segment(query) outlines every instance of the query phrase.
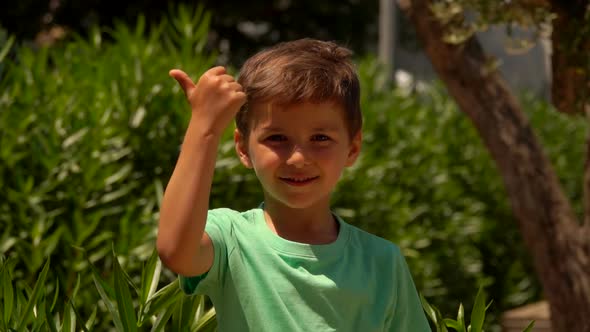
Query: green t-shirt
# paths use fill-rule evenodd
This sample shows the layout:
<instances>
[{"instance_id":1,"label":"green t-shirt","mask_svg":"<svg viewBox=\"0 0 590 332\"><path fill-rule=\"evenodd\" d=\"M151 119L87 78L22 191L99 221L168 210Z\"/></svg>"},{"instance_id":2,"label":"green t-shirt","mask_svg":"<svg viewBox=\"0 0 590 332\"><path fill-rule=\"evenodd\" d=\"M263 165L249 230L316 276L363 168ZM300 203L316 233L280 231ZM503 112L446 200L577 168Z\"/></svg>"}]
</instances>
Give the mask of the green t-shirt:
<instances>
[{"instance_id":1,"label":"green t-shirt","mask_svg":"<svg viewBox=\"0 0 590 332\"><path fill-rule=\"evenodd\" d=\"M388 241L363 231L337 218L340 225L338 237L334 242L324 245L311 245L289 241L274 234L264 221L263 209L254 209L242 213L227 209L217 209L209 211L205 230L212 240L214 248L214 262L208 273L195 277L180 277L180 285L187 294L208 294L216 309L219 331L289 332L294 331L379 331L416 332L431 331L421 306L417 292L405 260L397 246Z\"/></svg>"}]
</instances>

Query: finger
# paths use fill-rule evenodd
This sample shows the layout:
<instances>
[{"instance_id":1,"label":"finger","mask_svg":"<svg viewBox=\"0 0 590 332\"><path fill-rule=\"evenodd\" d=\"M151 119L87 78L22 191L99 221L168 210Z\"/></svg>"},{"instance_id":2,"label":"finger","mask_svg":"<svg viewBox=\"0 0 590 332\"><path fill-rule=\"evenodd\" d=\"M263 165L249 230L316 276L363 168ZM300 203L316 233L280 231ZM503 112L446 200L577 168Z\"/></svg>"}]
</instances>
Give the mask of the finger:
<instances>
[{"instance_id":1,"label":"finger","mask_svg":"<svg viewBox=\"0 0 590 332\"><path fill-rule=\"evenodd\" d=\"M220 76L219 77L219 78L227 82L235 82L235 81L234 77L231 76L227 74L225 74Z\"/></svg>"},{"instance_id":2,"label":"finger","mask_svg":"<svg viewBox=\"0 0 590 332\"><path fill-rule=\"evenodd\" d=\"M214 75L216 76L226 74L226 70L225 67L221 66L217 66L210 69L205 73L209 74Z\"/></svg>"},{"instance_id":3,"label":"finger","mask_svg":"<svg viewBox=\"0 0 590 332\"><path fill-rule=\"evenodd\" d=\"M194 83L187 74L181 70L177 69L174 69L170 70L169 75L175 79L179 84L185 93L189 93L187 92L196 85Z\"/></svg>"},{"instance_id":4,"label":"finger","mask_svg":"<svg viewBox=\"0 0 590 332\"><path fill-rule=\"evenodd\" d=\"M242 92L243 90L243 86L236 82L231 82L228 84L230 89L233 91Z\"/></svg>"},{"instance_id":5,"label":"finger","mask_svg":"<svg viewBox=\"0 0 590 332\"><path fill-rule=\"evenodd\" d=\"M235 93L235 94L237 98L237 105L238 107L242 107L246 102L247 100L247 96L244 92L240 91L239 91Z\"/></svg>"}]
</instances>

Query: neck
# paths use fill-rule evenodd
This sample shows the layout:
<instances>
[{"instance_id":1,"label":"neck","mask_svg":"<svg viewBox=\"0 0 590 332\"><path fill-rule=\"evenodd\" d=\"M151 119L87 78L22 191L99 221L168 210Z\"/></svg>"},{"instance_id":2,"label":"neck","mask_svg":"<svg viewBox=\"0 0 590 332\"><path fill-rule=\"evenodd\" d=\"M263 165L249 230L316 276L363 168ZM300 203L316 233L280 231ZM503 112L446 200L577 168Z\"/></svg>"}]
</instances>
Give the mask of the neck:
<instances>
[{"instance_id":1,"label":"neck","mask_svg":"<svg viewBox=\"0 0 590 332\"><path fill-rule=\"evenodd\" d=\"M292 208L271 200L266 200L264 210L266 222L270 229L279 236L285 239L297 242L312 244L327 244L335 241L338 235L339 225L330 211L329 204L322 203L315 206L300 209Z\"/></svg>"}]
</instances>

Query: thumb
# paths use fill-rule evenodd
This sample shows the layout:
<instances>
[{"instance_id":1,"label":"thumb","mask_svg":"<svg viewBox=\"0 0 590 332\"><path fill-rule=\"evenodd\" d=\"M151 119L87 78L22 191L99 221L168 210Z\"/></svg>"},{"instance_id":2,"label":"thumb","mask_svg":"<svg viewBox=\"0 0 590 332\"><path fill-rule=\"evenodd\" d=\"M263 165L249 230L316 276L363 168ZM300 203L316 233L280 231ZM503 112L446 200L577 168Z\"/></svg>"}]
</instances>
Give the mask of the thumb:
<instances>
[{"instance_id":1,"label":"thumb","mask_svg":"<svg viewBox=\"0 0 590 332\"><path fill-rule=\"evenodd\" d=\"M186 96L187 95L188 97L189 92L193 87L194 89L195 84L187 74L181 70L177 69L174 69L170 70L169 75L177 81L183 90Z\"/></svg>"}]
</instances>

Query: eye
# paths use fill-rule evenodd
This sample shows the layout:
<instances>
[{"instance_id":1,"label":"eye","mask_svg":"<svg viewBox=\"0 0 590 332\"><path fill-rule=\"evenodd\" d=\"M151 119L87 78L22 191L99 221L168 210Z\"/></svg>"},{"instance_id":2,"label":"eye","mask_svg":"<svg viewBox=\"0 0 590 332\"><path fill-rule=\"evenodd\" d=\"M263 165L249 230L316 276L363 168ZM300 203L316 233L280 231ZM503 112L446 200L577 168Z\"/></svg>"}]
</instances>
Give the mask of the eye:
<instances>
[{"instance_id":1,"label":"eye","mask_svg":"<svg viewBox=\"0 0 590 332\"><path fill-rule=\"evenodd\" d=\"M286 136L278 134L274 134L269 136L264 140L268 141L273 142L280 142L285 141L287 140Z\"/></svg>"},{"instance_id":2,"label":"eye","mask_svg":"<svg viewBox=\"0 0 590 332\"><path fill-rule=\"evenodd\" d=\"M313 141L327 141L331 140L331 138L325 135L321 134L315 134L317 135L313 135L312 138Z\"/></svg>"}]
</instances>

